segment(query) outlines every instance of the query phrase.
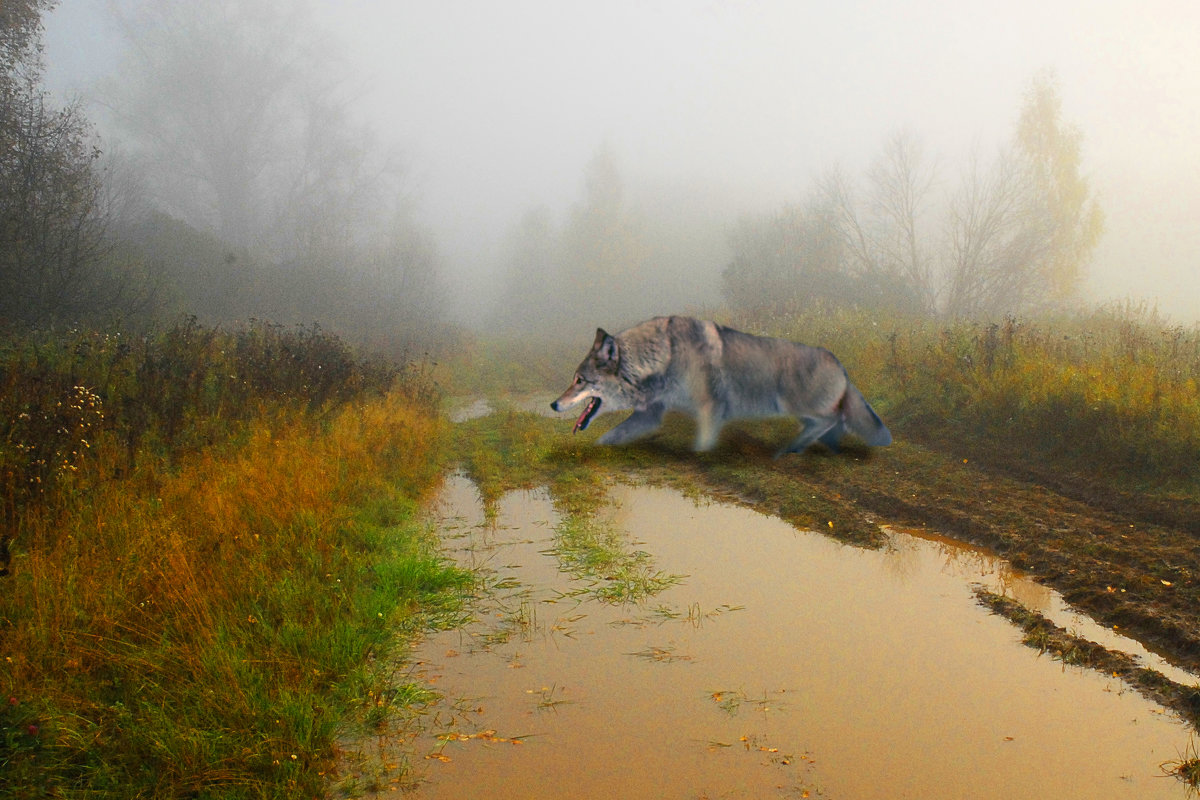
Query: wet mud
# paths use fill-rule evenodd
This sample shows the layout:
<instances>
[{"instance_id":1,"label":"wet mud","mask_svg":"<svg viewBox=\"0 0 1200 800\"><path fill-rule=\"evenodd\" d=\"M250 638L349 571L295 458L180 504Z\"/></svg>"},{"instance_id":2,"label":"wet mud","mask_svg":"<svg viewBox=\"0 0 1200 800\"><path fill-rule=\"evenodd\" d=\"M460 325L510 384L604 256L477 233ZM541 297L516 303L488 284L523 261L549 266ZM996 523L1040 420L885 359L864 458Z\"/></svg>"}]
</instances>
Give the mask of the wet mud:
<instances>
[{"instance_id":1,"label":"wet mud","mask_svg":"<svg viewBox=\"0 0 1200 800\"><path fill-rule=\"evenodd\" d=\"M574 524L542 490L507 492L486 511L472 482L458 475L447 482L437 512L448 554L485 576L468 625L420 641L400 682L433 688L441 696L361 748L377 765L367 794L407 791L417 798L805 797L860 798L1185 798L1190 790L1163 770L1186 753L1194 732L1180 718L1110 673L1072 665L1022 643L1028 633L979 602L979 594L1011 602L1075 636L1185 684L1198 679L1071 607L1063 597L991 553L919 531L879 528L876 549L857 547L738 505L693 500L673 490L613 484L594 516L622 557L593 564L563 537ZM646 580L614 592L629 566Z\"/></svg>"}]
</instances>

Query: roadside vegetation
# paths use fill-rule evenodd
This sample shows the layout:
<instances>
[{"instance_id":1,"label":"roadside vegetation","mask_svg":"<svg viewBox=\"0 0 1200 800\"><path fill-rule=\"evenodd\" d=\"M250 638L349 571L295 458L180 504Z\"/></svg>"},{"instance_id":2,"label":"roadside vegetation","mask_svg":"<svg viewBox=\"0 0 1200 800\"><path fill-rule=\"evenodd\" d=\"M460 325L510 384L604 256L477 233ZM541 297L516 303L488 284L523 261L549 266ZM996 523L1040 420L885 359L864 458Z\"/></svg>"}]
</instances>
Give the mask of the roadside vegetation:
<instances>
[{"instance_id":1,"label":"roadside vegetation","mask_svg":"<svg viewBox=\"0 0 1200 800\"><path fill-rule=\"evenodd\" d=\"M335 766L335 740L350 717L368 715L390 690L385 656L401 632L454 605L471 577L443 562L418 513L437 476L438 419L434 387L421 368L358 361L340 341L317 330L258 325L225 333L186 321L162 334L134 339L88 332L7 337L0 346L0 489L9 574L0 580L0 797L320 797Z\"/></svg>"},{"instance_id":2,"label":"roadside vegetation","mask_svg":"<svg viewBox=\"0 0 1200 800\"><path fill-rule=\"evenodd\" d=\"M739 328L829 347L847 364L852 377L895 429L963 455L1001 460L1016 471L1052 481L1103 486L1124 500L1132 495L1200 500L1200 487L1194 467L1200 447L1200 330L1164 324L1155 314L1140 307L1108 307L1083 315L1027 319L1010 317L994 323L968 320L945 323L930 319L821 309L803 314L736 314L726 321Z\"/></svg>"}]
</instances>

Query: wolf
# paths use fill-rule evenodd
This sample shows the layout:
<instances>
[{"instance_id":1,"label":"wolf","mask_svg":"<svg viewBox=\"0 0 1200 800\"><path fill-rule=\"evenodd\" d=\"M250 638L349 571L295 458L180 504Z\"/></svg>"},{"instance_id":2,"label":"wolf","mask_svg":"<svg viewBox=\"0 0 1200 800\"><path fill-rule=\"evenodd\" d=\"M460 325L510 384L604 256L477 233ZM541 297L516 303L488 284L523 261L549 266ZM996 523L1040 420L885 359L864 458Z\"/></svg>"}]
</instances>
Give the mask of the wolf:
<instances>
[{"instance_id":1,"label":"wolf","mask_svg":"<svg viewBox=\"0 0 1200 800\"><path fill-rule=\"evenodd\" d=\"M549 405L557 412L587 400L572 432L583 431L602 408L611 411L632 409L634 413L599 438L600 445L621 445L649 435L659 428L665 411L678 410L695 416L697 423L695 450L708 451L714 447L723 424L736 418L794 416L802 425L799 435L777 454L800 453L818 441L836 453L847 431L873 447L891 444L891 433L849 378L845 368L830 351L781 339L752 335L711 322L680 316L664 316L648 320L613 336L598 328L591 350L577 368L573 381L562 395Z\"/></svg>"}]
</instances>

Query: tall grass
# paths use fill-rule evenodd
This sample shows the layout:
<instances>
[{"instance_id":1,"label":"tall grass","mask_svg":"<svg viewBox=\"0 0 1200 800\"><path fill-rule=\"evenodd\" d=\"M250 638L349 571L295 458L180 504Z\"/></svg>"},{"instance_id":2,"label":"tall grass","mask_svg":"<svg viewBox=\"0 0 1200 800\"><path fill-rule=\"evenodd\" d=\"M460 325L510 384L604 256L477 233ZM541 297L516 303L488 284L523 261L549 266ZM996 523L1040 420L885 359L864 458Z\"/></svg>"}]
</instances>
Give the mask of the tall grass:
<instances>
[{"instance_id":1,"label":"tall grass","mask_svg":"<svg viewBox=\"0 0 1200 800\"><path fill-rule=\"evenodd\" d=\"M26 493L9 499L15 521L12 572L0 584L0 797L292 797L321 795L332 765L333 743L345 711L371 691L370 657L392 643L397 625L468 579L438 559L415 511L437 474L436 451L440 422L420 380L380 381L342 397L333 397L366 371L345 359L324 361L310 347L297 350L302 365L351 364L336 380L298 368L248 391L240 409L221 388L225 380L237 391L266 371L233 371L240 344L262 354L253 337L281 334L260 328L243 338L193 329L168 348L194 347L203 357L158 362L186 385L157 405L122 381L166 385L123 368L156 358L150 348L131 356L111 352L113 382L83 375L86 358L64 384L84 386L99 412L40 448L58 459L45 467L52 477L27 487L18 480L37 473L16 447L8 449L9 487ZM130 463L128 427L150 416L156 421L142 428ZM30 415L62 413L50 402L30 397ZM62 344L34 343L27 352L63 354ZM44 365L53 360L34 355L20 364ZM281 369L277 353L263 367Z\"/></svg>"},{"instance_id":2,"label":"tall grass","mask_svg":"<svg viewBox=\"0 0 1200 800\"><path fill-rule=\"evenodd\" d=\"M1200 495L1195 466L1200 452L1200 330L1168 325L1139 308L1107 308L1084 315L1057 319L943 322L830 310L783 316L745 315L731 321L747 329L829 347L847 364L852 378L894 428L970 449L973 445L1111 481L1125 484L1131 489Z\"/></svg>"},{"instance_id":3,"label":"tall grass","mask_svg":"<svg viewBox=\"0 0 1200 800\"><path fill-rule=\"evenodd\" d=\"M187 319L155 336L132 337L88 331L32 333L0 338L0 543L7 546L27 508L37 510L56 496L56 486L85 490L98 483L132 474L141 463L172 463L187 454L240 435L253 422L280 409L303 410L319 416L352 399L381 394L403 377L403 368L356 358L342 341L315 328L287 328L259 322L229 333L199 325ZM425 391L426 380L400 381L411 391Z\"/></svg>"}]
</instances>

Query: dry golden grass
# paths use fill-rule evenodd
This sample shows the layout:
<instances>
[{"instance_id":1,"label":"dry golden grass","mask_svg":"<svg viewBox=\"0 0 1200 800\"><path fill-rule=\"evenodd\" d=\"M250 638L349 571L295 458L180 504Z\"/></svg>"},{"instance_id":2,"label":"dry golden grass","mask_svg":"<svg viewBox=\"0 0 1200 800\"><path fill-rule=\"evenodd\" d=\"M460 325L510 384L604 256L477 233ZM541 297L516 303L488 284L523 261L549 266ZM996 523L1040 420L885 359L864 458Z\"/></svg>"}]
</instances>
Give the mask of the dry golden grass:
<instances>
[{"instance_id":1,"label":"dry golden grass","mask_svg":"<svg viewBox=\"0 0 1200 800\"><path fill-rule=\"evenodd\" d=\"M0 721L9 737L6 769L12 777L51 787L76 787L114 796L179 795L221 787L225 796L281 796L320 785L339 718L332 707L354 701L354 676L372 649L386 645L396 613L418 596L464 580L429 553L412 511L436 476L435 451L440 425L431 410L397 394L343 408L322 425L298 411L281 411L259 423L240 444L208 448L172 469L146 467L125 481L101 481L85 488L65 484L46 512L28 517L0 605L0 675L7 695ZM116 457L118 448L96 447L92 460Z\"/></svg>"}]
</instances>

